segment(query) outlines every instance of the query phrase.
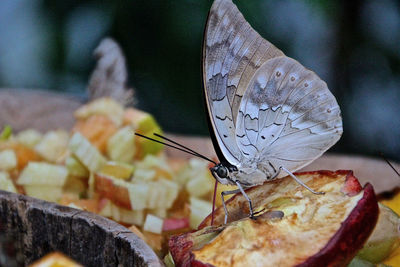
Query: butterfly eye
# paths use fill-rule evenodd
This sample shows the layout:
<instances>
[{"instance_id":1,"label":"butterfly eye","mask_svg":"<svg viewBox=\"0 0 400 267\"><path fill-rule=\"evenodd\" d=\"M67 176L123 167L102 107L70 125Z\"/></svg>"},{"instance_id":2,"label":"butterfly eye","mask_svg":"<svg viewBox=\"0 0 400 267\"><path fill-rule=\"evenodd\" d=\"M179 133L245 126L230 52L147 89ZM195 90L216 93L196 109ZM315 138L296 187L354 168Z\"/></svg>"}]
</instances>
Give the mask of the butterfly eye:
<instances>
[{"instance_id":1,"label":"butterfly eye","mask_svg":"<svg viewBox=\"0 0 400 267\"><path fill-rule=\"evenodd\" d=\"M226 178L228 176L228 172L226 168L227 167L220 166L216 171L218 176L221 178Z\"/></svg>"}]
</instances>

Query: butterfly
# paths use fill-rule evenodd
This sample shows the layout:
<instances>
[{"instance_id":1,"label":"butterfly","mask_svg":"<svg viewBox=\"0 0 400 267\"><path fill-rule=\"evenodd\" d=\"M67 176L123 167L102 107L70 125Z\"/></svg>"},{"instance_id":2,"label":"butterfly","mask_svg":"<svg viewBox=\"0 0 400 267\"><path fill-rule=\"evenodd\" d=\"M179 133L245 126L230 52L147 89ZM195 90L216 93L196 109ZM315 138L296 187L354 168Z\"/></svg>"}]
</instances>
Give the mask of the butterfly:
<instances>
[{"instance_id":1,"label":"butterfly","mask_svg":"<svg viewBox=\"0 0 400 267\"><path fill-rule=\"evenodd\" d=\"M205 100L208 112L209 127L213 144L220 162L210 169L215 179L222 184L236 185L238 190L223 192L222 197L227 194L242 192L249 202L250 215L254 215L251 202L243 189L258 185L268 181L289 175L312 192L317 193L299 180L293 173L319 157L340 139L343 129L340 109L336 100L325 83L313 72L307 69L295 60L284 55L284 53L262 37L252 28L231 0L214 0L209 13L204 34L202 63ZM223 202L226 214L225 223L227 219L227 211Z\"/></svg>"}]
</instances>

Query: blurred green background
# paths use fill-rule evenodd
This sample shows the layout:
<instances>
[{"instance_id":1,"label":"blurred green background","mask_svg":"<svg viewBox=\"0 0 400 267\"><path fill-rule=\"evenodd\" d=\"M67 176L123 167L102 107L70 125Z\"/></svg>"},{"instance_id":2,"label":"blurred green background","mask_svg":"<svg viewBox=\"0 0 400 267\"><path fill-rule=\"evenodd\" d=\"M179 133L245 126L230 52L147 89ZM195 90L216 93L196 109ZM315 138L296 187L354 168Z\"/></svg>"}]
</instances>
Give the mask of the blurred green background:
<instances>
[{"instance_id":1,"label":"blurred green background","mask_svg":"<svg viewBox=\"0 0 400 267\"><path fill-rule=\"evenodd\" d=\"M104 1L2 0L0 4L0 87L27 88L41 88L78 96L85 100L87 81L95 63L92 53L102 38L109 36L114 38L121 46L126 56L129 70L129 84L135 88L138 107L154 114L166 131L194 135L207 135L208 131L202 97L201 72L201 51L202 35L211 0L158 0ZM381 150L390 158L400 160L400 2L394 0L346 1L312 0L295 1L283 0L237 0L234 1L250 23L261 35L307 67L313 70L324 80L337 98L342 110L344 123L344 136L331 151L355 154L375 155Z\"/></svg>"}]
</instances>

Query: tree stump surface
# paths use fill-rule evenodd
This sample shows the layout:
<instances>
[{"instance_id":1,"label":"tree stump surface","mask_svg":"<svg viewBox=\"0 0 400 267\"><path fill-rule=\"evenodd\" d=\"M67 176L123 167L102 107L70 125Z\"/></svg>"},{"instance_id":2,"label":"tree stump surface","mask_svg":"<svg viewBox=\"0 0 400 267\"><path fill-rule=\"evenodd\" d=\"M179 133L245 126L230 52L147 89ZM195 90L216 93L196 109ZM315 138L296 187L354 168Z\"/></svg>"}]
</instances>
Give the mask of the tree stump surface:
<instances>
[{"instance_id":1,"label":"tree stump surface","mask_svg":"<svg viewBox=\"0 0 400 267\"><path fill-rule=\"evenodd\" d=\"M0 190L0 237L3 249L0 254L0 258L8 257L7 266L25 266L53 251L60 251L85 266L163 266L162 262L146 243L126 228L108 219L92 213L63 206L29 197ZM14 251L11 255L7 255L10 251Z\"/></svg>"}]
</instances>

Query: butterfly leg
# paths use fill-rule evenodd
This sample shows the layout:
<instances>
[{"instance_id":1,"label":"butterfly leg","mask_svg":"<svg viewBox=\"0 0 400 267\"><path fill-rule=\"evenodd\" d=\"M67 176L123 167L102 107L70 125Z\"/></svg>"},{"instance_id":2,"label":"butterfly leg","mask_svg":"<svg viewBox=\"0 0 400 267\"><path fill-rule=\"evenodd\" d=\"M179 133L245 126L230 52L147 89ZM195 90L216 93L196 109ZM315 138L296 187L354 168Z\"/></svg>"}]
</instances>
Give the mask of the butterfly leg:
<instances>
[{"instance_id":1,"label":"butterfly leg","mask_svg":"<svg viewBox=\"0 0 400 267\"><path fill-rule=\"evenodd\" d=\"M243 188L238 181L235 181L235 182L238 187L240 191L246 199L248 201L250 214L250 218L254 218L254 214L252 205L252 201L251 200L245 192Z\"/></svg>"},{"instance_id":2,"label":"butterfly leg","mask_svg":"<svg viewBox=\"0 0 400 267\"><path fill-rule=\"evenodd\" d=\"M222 202L225 213L224 225L225 224L227 223L228 215L228 210L227 210L224 198L225 195L235 194L241 191L238 189L234 190L228 191L222 191L221 194Z\"/></svg>"},{"instance_id":3,"label":"butterfly leg","mask_svg":"<svg viewBox=\"0 0 400 267\"><path fill-rule=\"evenodd\" d=\"M314 194L322 195L326 193L324 192L319 192L315 191L309 187L305 184L298 178L292 173L284 167L282 166L279 168L284 171L288 174L298 183Z\"/></svg>"}]
</instances>

